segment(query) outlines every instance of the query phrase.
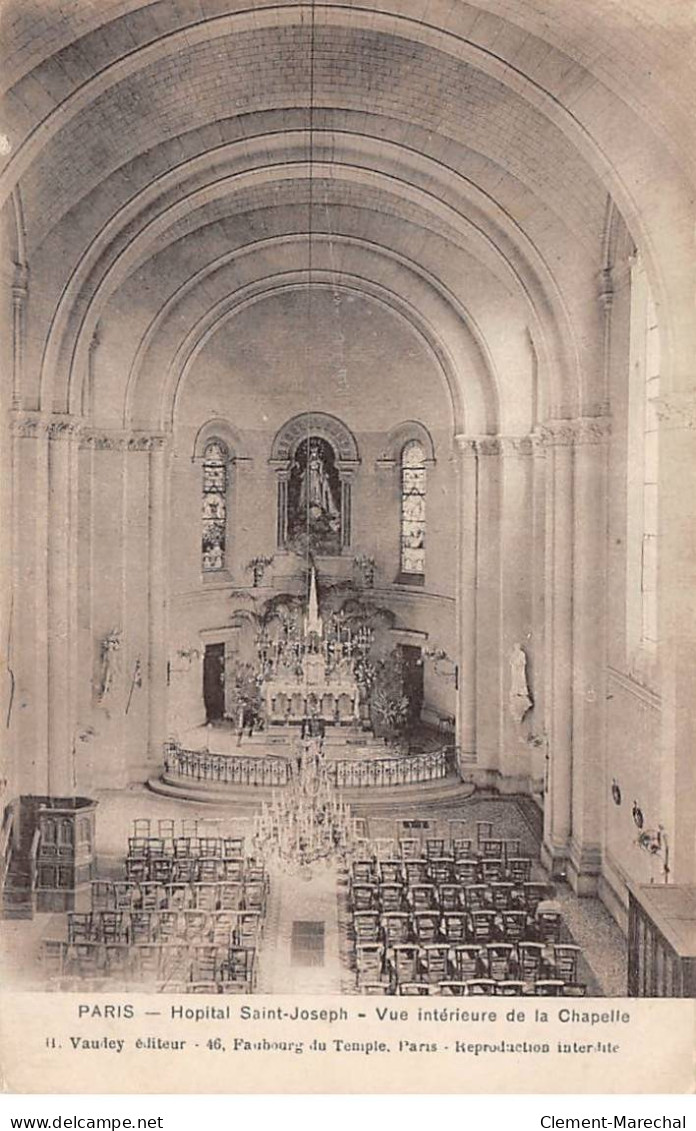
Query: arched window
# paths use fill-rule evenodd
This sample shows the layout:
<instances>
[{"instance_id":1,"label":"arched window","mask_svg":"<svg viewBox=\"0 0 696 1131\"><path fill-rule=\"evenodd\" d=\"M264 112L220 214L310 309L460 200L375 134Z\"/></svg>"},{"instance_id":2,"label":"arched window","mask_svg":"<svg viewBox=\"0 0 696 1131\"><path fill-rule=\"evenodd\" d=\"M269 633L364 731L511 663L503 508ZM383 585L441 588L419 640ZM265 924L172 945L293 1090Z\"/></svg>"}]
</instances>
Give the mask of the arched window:
<instances>
[{"instance_id":1,"label":"arched window","mask_svg":"<svg viewBox=\"0 0 696 1131\"><path fill-rule=\"evenodd\" d=\"M402 575L423 578L425 571L426 507L426 458L424 448L418 440L410 440L403 447L401 453L401 534L400 567Z\"/></svg>"},{"instance_id":2,"label":"arched window","mask_svg":"<svg viewBox=\"0 0 696 1131\"><path fill-rule=\"evenodd\" d=\"M202 570L207 573L222 570L226 567L227 534L227 497L229 453L225 445L218 439L212 439L205 446L203 460L202 506L202 537L201 550Z\"/></svg>"}]
</instances>

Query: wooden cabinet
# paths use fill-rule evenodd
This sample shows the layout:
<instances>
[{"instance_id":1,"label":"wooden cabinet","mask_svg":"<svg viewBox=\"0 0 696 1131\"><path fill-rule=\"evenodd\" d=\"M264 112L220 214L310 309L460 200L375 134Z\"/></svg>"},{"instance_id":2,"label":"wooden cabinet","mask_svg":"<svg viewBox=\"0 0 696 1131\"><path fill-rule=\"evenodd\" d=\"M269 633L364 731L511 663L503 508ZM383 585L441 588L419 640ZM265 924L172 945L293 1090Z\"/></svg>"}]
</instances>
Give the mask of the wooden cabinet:
<instances>
[{"instance_id":1,"label":"wooden cabinet","mask_svg":"<svg viewBox=\"0 0 696 1131\"><path fill-rule=\"evenodd\" d=\"M628 995L636 997L696 997L696 887L681 885L643 885L629 888L629 944Z\"/></svg>"}]
</instances>

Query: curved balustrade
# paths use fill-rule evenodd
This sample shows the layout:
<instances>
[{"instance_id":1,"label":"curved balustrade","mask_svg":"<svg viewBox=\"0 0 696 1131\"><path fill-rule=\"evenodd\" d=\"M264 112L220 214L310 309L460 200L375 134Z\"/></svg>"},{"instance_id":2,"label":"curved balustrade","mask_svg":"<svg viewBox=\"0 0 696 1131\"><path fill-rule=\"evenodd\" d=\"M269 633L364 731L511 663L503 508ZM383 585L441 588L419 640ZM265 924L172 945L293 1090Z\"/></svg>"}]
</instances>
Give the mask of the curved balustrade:
<instances>
[{"instance_id":1,"label":"curved balustrade","mask_svg":"<svg viewBox=\"0 0 696 1131\"><path fill-rule=\"evenodd\" d=\"M342 760L331 763L328 768L329 774L333 784L339 789L390 787L427 782L444 778L447 770L445 749L429 753L386 758L372 758L368 760Z\"/></svg>"},{"instance_id":2,"label":"curved balustrade","mask_svg":"<svg viewBox=\"0 0 696 1131\"><path fill-rule=\"evenodd\" d=\"M174 743L166 743L164 751L165 775L197 782L235 786L279 787L287 784L291 775L290 761L282 757L228 755L186 750ZM327 772L332 783L337 789L384 788L428 782L444 778L447 771L446 750L440 750L428 753L380 758L338 760L327 763Z\"/></svg>"},{"instance_id":3,"label":"curved balustrade","mask_svg":"<svg viewBox=\"0 0 696 1131\"><path fill-rule=\"evenodd\" d=\"M199 782L234 786L278 787L287 784L290 774L289 762L281 757L254 757L217 754L205 751L194 751L186 750L174 743L166 743L164 751L164 763L166 775Z\"/></svg>"}]
</instances>

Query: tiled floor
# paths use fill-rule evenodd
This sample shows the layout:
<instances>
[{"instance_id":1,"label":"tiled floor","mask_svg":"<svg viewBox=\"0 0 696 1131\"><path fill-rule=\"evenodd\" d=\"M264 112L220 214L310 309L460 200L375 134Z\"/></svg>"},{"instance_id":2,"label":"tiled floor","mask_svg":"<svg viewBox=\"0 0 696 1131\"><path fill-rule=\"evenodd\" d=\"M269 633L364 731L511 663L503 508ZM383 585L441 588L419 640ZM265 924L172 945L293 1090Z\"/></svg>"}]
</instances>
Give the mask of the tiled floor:
<instances>
[{"instance_id":1,"label":"tiled floor","mask_svg":"<svg viewBox=\"0 0 696 1131\"><path fill-rule=\"evenodd\" d=\"M355 978L348 966L349 951L345 915L345 879L333 866L315 865L306 873L272 875L270 897L259 969L259 992L310 993L352 992ZM539 820L535 808L524 800L476 795L463 801L417 806L365 810L370 837L394 837L422 832L425 836L476 835L476 821L491 821L498 836L508 839L519 838L523 854L539 859ZM252 838L253 806L196 805L155 795L143 788L98 794L97 846L100 876L120 872L133 817L166 818L205 818L212 836L216 831ZM623 933L597 898L577 899L566 885L557 885L557 896L563 906L564 918L572 938L582 947L586 963L581 972L591 994L624 996L626 985L626 947ZM2 925L5 981L24 989L36 984L41 937L61 937L64 933L64 916L38 916L32 921L7 921ZM293 928L299 921L323 925L323 964L308 965L293 963ZM421 829L406 828L403 823L417 821Z\"/></svg>"}]
</instances>

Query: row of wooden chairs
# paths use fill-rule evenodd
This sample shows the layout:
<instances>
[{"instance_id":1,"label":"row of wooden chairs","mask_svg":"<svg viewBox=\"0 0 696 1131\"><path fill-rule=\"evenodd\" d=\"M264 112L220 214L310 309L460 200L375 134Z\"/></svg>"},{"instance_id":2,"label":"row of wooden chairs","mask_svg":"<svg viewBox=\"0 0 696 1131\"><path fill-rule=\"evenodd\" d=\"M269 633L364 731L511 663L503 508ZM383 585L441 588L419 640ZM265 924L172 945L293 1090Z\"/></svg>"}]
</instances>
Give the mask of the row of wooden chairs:
<instances>
[{"instance_id":1,"label":"row of wooden chairs","mask_svg":"<svg viewBox=\"0 0 696 1131\"><path fill-rule=\"evenodd\" d=\"M435 994L446 996L554 996L585 997L587 990L586 985L581 983L564 983L556 979L545 979L530 983L526 983L515 980L497 982L487 979L479 979L468 982L452 981L444 981L435 986L425 982L402 983L397 986L390 986L387 982L365 983L360 987L359 992L370 995L397 994L401 996L429 996Z\"/></svg>"},{"instance_id":2,"label":"row of wooden chairs","mask_svg":"<svg viewBox=\"0 0 696 1131\"><path fill-rule=\"evenodd\" d=\"M436 910L453 912L478 910L521 911L534 915L540 903L548 897L549 890L547 885L531 881L520 886L507 882L496 882L489 884L416 884L408 885L388 883L369 884L357 883L352 885L349 892L349 905L353 911L378 911L385 912Z\"/></svg>"},{"instance_id":3,"label":"row of wooden chairs","mask_svg":"<svg viewBox=\"0 0 696 1131\"><path fill-rule=\"evenodd\" d=\"M211 911L188 909L181 911L177 910L121 912L107 911L88 913L68 913L67 928L68 942L108 942L139 943L214 941L223 943L255 946L261 941L263 926L263 916L259 910Z\"/></svg>"},{"instance_id":4,"label":"row of wooden chairs","mask_svg":"<svg viewBox=\"0 0 696 1131\"><path fill-rule=\"evenodd\" d=\"M208 982L237 984L237 992L253 992L256 982L256 952L254 947L200 944L123 942L100 943L95 941L67 942L60 940L44 940L42 946L42 960L45 978L50 982L65 978L116 980L121 985L143 982L157 985L158 989L173 992L173 985Z\"/></svg>"},{"instance_id":5,"label":"row of wooden chairs","mask_svg":"<svg viewBox=\"0 0 696 1131\"><path fill-rule=\"evenodd\" d=\"M380 943L359 944L356 949L356 972L358 985L386 980L396 986L404 982L425 982L432 985L451 980L467 982L484 978L495 982L517 980L525 984L544 979L555 979L565 983L577 983L580 948L574 944L557 944L549 948L533 943L510 944L496 942L483 945L450 945L438 943L421 945L397 944L389 948Z\"/></svg>"},{"instance_id":6,"label":"row of wooden chairs","mask_svg":"<svg viewBox=\"0 0 696 1131\"><path fill-rule=\"evenodd\" d=\"M128 850L127 855L129 859L186 858L191 857L244 858L245 837L206 836L177 836L171 837L151 836L143 837L133 836L128 838Z\"/></svg>"},{"instance_id":7,"label":"row of wooden chairs","mask_svg":"<svg viewBox=\"0 0 696 1131\"><path fill-rule=\"evenodd\" d=\"M477 822L476 837L459 836L387 837L369 839L358 839L354 853L354 859L371 860L376 863L382 860L398 858L403 861L425 857L429 859L448 856L454 859L476 856L496 858L505 860L522 855L520 838L494 838L492 822Z\"/></svg>"},{"instance_id":8,"label":"row of wooden chairs","mask_svg":"<svg viewBox=\"0 0 696 1131\"><path fill-rule=\"evenodd\" d=\"M353 936L357 943L383 941L387 946L414 941L420 943L442 941L452 943L500 940L513 943L521 940L549 942L561 941L562 919L558 912L538 912L535 917L524 911L509 910L495 911L474 909L470 911L441 912L437 910L381 913L377 910L354 912L352 919Z\"/></svg>"},{"instance_id":9,"label":"row of wooden chairs","mask_svg":"<svg viewBox=\"0 0 696 1131\"><path fill-rule=\"evenodd\" d=\"M181 819L165 818L135 818L131 824L131 835L135 837L146 837L157 836L167 839L173 839L178 836L194 838L200 836L221 835L223 827L229 829L230 825L221 818L207 817L186 817Z\"/></svg>"},{"instance_id":10,"label":"row of wooden chairs","mask_svg":"<svg viewBox=\"0 0 696 1131\"><path fill-rule=\"evenodd\" d=\"M195 909L206 910L256 910L265 913L267 903L268 885L266 881L174 882L167 884L161 884L154 881L119 880L113 881L98 880L92 882L92 909L96 911L177 910Z\"/></svg>"}]
</instances>

